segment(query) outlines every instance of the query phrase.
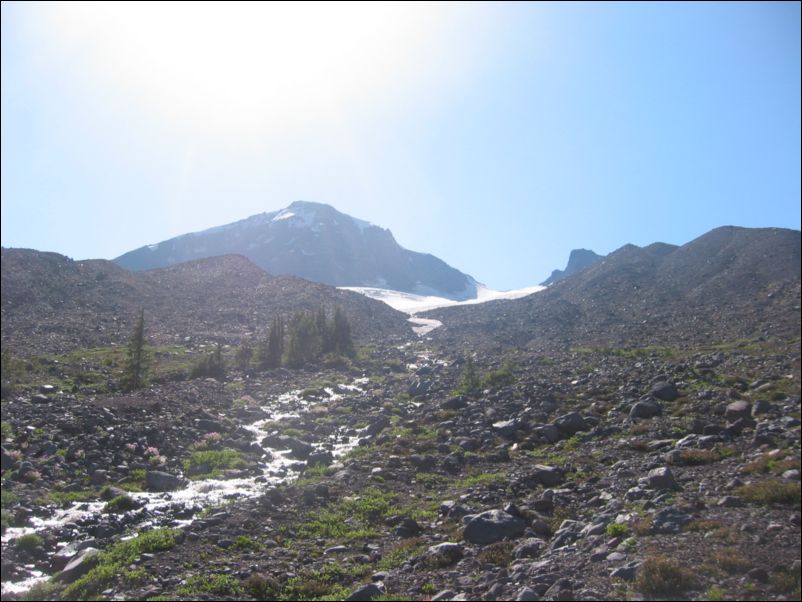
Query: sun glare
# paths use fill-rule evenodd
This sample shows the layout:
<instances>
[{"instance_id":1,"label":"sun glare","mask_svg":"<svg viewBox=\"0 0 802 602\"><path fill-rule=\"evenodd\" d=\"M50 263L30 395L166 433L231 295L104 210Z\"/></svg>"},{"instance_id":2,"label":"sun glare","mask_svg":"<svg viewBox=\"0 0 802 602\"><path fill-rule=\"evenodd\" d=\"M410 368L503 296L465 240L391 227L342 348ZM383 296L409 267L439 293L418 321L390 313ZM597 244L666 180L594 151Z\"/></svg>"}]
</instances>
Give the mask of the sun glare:
<instances>
[{"instance_id":1,"label":"sun glare","mask_svg":"<svg viewBox=\"0 0 802 602\"><path fill-rule=\"evenodd\" d=\"M84 2L48 4L48 33L60 45L74 53L73 61L92 70L92 77L98 77L168 117L205 130L262 131L334 115L355 100L386 94L394 79L408 77L418 61L425 60L425 40L432 39L436 16L430 7L401 3L292 3L218 2L116 3Z\"/></svg>"}]
</instances>

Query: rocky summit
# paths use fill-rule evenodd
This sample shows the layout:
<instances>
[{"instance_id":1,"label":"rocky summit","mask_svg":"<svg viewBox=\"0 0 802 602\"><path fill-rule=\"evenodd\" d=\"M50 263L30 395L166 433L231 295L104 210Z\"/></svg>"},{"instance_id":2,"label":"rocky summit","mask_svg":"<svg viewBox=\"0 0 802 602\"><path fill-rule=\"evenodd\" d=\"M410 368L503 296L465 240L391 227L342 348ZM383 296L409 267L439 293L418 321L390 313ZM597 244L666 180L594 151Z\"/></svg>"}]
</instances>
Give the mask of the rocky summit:
<instances>
[{"instance_id":1,"label":"rocky summit","mask_svg":"<svg viewBox=\"0 0 802 602\"><path fill-rule=\"evenodd\" d=\"M431 255L407 250L398 245L390 231L344 214L326 204L298 201L281 210L259 214L237 222L185 235L130 251L115 259L115 263L127 269L136 271L164 267L187 261L220 255L241 254L269 273L277 275L292 275L328 285L377 287L418 294L433 295L460 300L477 297L477 283L470 277Z\"/></svg>"},{"instance_id":2,"label":"rocky summit","mask_svg":"<svg viewBox=\"0 0 802 602\"><path fill-rule=\"evenodd\" d=\"M442 325L418 337L403 315L369 299L295 277L270 275L243 256L224 256L134 273L110 262L74 262L60 255L3 249L2 566L3 599L58 600L387 600L789 600L800 599L800 232L724 227L679 247L658 243L642 248L629 245L529 297L432 311ZM149 368L135 386L129 376L137 357Z\"/></svg>"}]
</instances>

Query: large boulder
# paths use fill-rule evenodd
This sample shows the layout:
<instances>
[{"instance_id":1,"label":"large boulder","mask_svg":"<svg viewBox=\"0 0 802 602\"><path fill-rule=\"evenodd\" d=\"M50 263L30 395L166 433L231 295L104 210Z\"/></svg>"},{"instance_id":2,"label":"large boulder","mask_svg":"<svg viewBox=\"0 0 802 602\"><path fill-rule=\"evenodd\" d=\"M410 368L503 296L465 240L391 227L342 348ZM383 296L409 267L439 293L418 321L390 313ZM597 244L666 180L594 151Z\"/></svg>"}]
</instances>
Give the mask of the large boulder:
<instances>
[{"instance_id":1,"label":"large boulder","mask_svg":"<svg viewBox=\"0 0 802 602\"><path fill-rule=\"evenodd\" d=\"M146 485L149 490L156 491L172 491L180 488L185 484L185 480L175 475L161 471L146 471Z\"/></svg>"},{"instance_id":2,"label":"large boulder","mask_svg":"<svg viewBox=\"0 0 802 602\"><path fill-rule=\"evenodd\" d=\"M570 437L580 431L589 430L589 426L583 417L578 412L570 412L559 417L554 420L553 423L563 435Z\"/></svg>"},{"instance_id":3,"label":"large boulder","mask_svg":"<svg viewBox=\"0 0 802 602\"><path fill-rule=\"evenodd\" d=\"M665 382L660 381L654 384L649 392L651 396L664 401L673 401L679 397L679 393L676 387L673 383Z\"/></svg>"},{"instance_id":4,"label":"large boulder","mask_svg":"<svg viewBox=\"0 0 802 602\"><path fill-rule=\"evenodd\" d=\"M522 535L526 526L523 520L498 509L483 512L473 517L467 524L464 531L464 537L467 542L484 545L500 541L508 537L513 538Z\"/></svg>"}]
</instances>

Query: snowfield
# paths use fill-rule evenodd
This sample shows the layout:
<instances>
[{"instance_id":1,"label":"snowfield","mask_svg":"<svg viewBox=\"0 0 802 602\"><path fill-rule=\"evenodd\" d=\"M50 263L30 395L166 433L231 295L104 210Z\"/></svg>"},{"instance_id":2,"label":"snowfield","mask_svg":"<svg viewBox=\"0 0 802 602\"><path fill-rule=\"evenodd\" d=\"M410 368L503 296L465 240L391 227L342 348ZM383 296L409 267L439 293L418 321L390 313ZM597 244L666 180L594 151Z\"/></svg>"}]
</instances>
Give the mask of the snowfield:
<instances>
[{"instance_id":1,"label":"snowfield","mask_svg":"<svg viewBox=\"0 0 802 602\"><path fill-rule=\"evenodd\" d=\"M496 291L477 283L477 298L460 301L438 296L428 295L421 295L381 288L369 287L337 287L346 290L352 291L383 302L397 310L411 315L409 321L414 325L413 330L421 337L442 324L435 320L414 317L418 313L433 309L458 305L476 304L499 299L515 299L527 296L545 289L547 287L536 285L520 289L505 291Z\"/></svg>"}]
</instances>

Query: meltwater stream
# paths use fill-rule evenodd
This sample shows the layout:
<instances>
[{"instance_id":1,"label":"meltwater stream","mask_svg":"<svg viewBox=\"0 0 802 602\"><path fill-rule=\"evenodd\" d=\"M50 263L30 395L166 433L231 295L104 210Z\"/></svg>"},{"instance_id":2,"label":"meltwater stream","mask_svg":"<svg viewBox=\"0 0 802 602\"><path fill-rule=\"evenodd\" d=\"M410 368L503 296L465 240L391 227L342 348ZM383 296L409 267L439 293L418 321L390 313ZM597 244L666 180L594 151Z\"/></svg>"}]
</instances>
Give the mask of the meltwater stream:
<instances>
[{"instance_id":1,"label":"meltwater stream","mask_svg":"<svg viewBox=\"0 0 802 602\"><path fill-rule=\"evenodd\" d=\"M264 449L262 474L247 478L191 480L185 488L169 492L130 492L129 496L144 504L147 517L134 525L137 530L170 521L171 526L187 526L193 522L201 509L217 506L229 500L252 498L279 484L289 483L299 476L306 462L289 457L291 450L278 450L262 446L263 439L270 434L264 427L277 421L298 417L309 409L309 402L301 397L301 390L293 390L272 399L262 406L268 417L243 427L253 434L253 440ZM106 502L78 502L67 508L58 510L48 518L30 518L31 526L7 529L2 538L3 547L23 535L61 527L71 523L80 523L101 514ZM315 450L328 450L335 459L358 445L360 431L342 427L324 440L312 444ZM20 581L2 583L2 593L20 593L28 590L37 583L50 577L28 566L31 577ZM358 395L364 393L363 387L369 378L358 378L349 385L343 384L324 389L328 395L324 402L334 401L346 394ZM180 519L170 516L183 509L195 509L185 513L187 517ZM72 541L59 542L59 547L67 546Z\"/></svg>"}]
</instances>

